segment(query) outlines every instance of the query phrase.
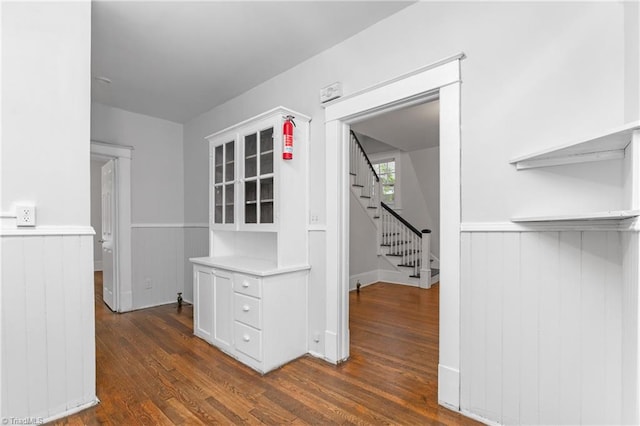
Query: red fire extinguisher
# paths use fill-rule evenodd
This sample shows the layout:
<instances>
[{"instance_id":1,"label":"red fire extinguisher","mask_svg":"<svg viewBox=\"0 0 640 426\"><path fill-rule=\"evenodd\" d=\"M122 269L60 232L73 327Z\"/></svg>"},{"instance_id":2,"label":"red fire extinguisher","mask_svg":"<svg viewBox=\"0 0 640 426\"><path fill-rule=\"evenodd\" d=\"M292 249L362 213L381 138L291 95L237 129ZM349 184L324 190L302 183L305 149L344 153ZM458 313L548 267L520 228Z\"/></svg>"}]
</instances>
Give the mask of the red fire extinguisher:
<instances>
[{"instance_id":1,"label":"red fire extinguisher","mask_svg":"<svg viewBox=\"0 0 640 426\"><path fill-rule=\"evenodd\" d=\"M293 129L296 123L292 120L296 117L289 115L284 117L285 120L283 124L283 160L289 160L293 159Z\"/></svg>"}]
</instances>

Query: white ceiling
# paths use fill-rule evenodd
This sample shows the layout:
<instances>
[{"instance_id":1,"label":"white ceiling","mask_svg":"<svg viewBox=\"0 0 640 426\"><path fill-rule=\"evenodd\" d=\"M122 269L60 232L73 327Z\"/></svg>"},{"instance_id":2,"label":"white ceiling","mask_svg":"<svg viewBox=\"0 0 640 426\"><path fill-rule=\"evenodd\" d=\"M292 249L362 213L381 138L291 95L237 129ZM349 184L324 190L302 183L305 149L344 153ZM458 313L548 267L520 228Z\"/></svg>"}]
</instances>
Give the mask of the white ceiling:
<instances>
[{"instance_id":1,"label":"white ceiling","mask_svg":"<svg viewBox=\"0 0 640 426\"><path fill-rule=\"evenodd\" d=\"M409 152L421 149L434 147L439 145L439 102L437 100L386 113L351 125L353 131L366 137L359 138L364 150L369 154L394 150Z\"/></svg>"},{"instance_id":2,"label":"white ceiling","mask_svg":"<svg viewBox=\"0 0 640 426\"><path fill-rule=\"evenodd\" d=\"M344 40L410 4L406 1L253 1L123 1L93 1L92 6L92 101L177 122L184 122L238 95ZM94 78L105 77L111 80L111 85Z\"/></svg>"}]
</instances>

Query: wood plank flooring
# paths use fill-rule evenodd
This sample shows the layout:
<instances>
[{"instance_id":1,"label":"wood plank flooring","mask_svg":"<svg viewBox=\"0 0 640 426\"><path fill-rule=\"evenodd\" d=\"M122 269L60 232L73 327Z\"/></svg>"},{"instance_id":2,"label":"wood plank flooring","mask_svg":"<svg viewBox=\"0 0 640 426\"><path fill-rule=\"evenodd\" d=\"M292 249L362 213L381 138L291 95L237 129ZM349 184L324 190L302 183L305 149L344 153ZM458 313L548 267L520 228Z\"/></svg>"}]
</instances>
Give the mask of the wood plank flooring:
<instances>
[{"instance_id":1,"label":"wood plank flooring","mask_svg":"<svg viewBox=\"0 0 640 426\"><path fill-rule=\"evenodd\" d=\"M123 314L114 314L102 303L102 276L96 273L96 324L97 392L101 401L99 405L56 422L61 425L98 424L129 425L194 424L478 424L472 420L439 406L437 400L438 310L438 285L429 290L381 283L366 287L350 295L351 358L337 367L310 356L305 356L263 377L192 335L192 306L186 305L179 310L175 304Z\"/></svg>"}]
</instances>

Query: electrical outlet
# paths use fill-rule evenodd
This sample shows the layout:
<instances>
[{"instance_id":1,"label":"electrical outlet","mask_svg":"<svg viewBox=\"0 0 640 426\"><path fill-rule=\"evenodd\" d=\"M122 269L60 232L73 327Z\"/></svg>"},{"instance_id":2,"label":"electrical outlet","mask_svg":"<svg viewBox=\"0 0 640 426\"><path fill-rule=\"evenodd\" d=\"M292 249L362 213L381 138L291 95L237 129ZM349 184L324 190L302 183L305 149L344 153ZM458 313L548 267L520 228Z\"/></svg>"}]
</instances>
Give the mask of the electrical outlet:
<instances>
[{"instance_id":1,"label":"electrical outlet","mask_svg":"<svg viewBox=\"0 0 640 426\"><path fill-rule=\"evenodd\" d=\"M22 205L18 205L16 208L16 221L18 227L30 227L35 226L36 222L35 211L35 206Z\"/></svg>"}]
</instances>

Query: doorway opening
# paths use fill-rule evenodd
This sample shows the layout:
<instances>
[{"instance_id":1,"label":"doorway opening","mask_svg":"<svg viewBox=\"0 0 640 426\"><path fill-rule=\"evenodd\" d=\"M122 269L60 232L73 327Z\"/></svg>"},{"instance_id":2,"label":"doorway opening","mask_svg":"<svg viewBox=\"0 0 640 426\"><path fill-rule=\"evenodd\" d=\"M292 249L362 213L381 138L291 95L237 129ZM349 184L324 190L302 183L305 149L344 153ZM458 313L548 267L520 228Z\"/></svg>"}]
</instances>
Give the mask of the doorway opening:
<instances>
[{"instance_id":1,"label":"doorway opening","mask_svg":"<svg viewBox=\"0 0 640 426\"><path fill-rule=\"evenodd\" d=\"M459 54L427 66L405 75L341 99L326 107L325 113L326 149L326 187L328 193L335 193L337 197L327 197L327 263L326 268L328 284L327 289L327 328L325 332L325 356L327 360L337 363L349 358L349 169L350 126L365 119L387 112L437 99L440 104L439 126L440 130L440 209L447 214L440 214L440 274L438 396L438 403L459 411L460 376L459 372L460 316L460 148L460 62L464 55Z\"/></svg>"},{"instance_id":2,"label":"doorway opening","mask_svg":"<svg viewBox=\"0 0 640 426\"><path fill-rule=\"evenodd\" d=\"M439 101L435 99L430 101L380 114L351 124L349 175L351 193L349 206L350 218L349 259L350 291L379 281L428 288L439 280L439 214Z\"/></svg>"},{"instance_id":3,"label":"doorway opening","mask_svg":"<svg viewBox=\"0 0 640 426\"><path fill-rule=\"evenodd\" d=\"M91 165L97 168L100 164L100 187L92 184L92 213L98 206L95 191L100 190L100 214L92 215L92 221L96 216L100 216L100 233L96 232L94 239L94 250L100 250L103 255L98 266L102 268L102 277L109 282L105 287L104 300L111 310L118 312L125 312L132 309L131 272L131 188L130 184L131 170L131 155L132 147L112 144L96 141L91 141ZM92 174L98 173L96 169Z\"/></svg>"}]
</instances>

